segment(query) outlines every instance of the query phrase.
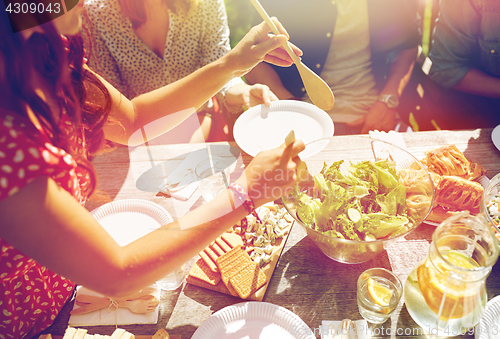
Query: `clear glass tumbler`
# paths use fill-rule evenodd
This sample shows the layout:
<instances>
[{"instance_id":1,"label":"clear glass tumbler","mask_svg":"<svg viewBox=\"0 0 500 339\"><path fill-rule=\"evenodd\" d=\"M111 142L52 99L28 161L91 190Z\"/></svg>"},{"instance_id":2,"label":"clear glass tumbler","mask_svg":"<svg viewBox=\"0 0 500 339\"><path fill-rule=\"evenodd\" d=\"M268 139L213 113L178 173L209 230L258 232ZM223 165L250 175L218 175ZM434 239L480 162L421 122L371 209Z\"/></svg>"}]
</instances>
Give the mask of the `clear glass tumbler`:
<instances>
[{"instance_id":1,"label":"clear glass tumbler","mask_svg":"<svg viewBox=\"0 0 500 339\"><path fill-rule=\"evenodd\" d=\"M223 158L217 157L212 157L199 163L195 169L195 173L198 179L201 194L205 202L211 201L224 189L228 187L229 183L229 165Z\"/></svg>"},{"instance_id":2,"label":"clear glass tumbler","mask_svg":"<svg viewBox=\"0 0 500 339\"><path fill-rule=\"evenodd\" d=\"M380 324L385 322L390 316L398 304L403 292L402 284L398 277L388 270L383 268L373 268L365 271L359 276L357 283L357 299L359 311L362 317L367 321L374 324Z\"/></svg>"},{"instance_id":3,"label":"clear glass tumbler","mask_svg":"<svg viewBox=\"0 0 500 339\"><path fill-rule=\"evenodd\" d=\"M156 282L157 286L163 290L172 291L170 290L175 290L181 286L183 281L186 274L186 267L184 263L183 265Z\"/></svg>"},{"instance_id":4,"label":"clear glass tumbler","mask_svg":"<svg viewBox=\"0 0 500 339\"><path fill-rule=\"evenodd\" d=\"M487 300L485 281L498 257L499 253L499 246L492 230L483 218L472 216L467 212L461 212L440 224L433 233L431 245L426 259L412 271L406 281L404 294L406 307L414 320L428 334L443 336L456 336L467 332L477 324L484 311Z\"/></svg>"}]
</instances>

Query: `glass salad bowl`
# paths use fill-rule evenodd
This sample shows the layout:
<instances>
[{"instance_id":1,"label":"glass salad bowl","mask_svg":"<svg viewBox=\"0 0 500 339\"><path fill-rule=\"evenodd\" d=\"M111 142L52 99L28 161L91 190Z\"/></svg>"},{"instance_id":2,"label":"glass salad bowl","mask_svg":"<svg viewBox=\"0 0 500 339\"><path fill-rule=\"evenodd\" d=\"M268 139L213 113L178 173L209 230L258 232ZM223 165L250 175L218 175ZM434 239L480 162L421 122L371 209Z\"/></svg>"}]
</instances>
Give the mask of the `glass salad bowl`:
<instances>
[{"instance_id":1,"label":"glass salad bowl","mask_svg":"<svg viewBox=\"0 0 500 339\"><path fill-rule=\"evenodd\" d=\"M415 229L429 214L434 203L434 185L430 175L420 161L407 151L395 145L365 136L342 136L333 138L321 139L307 144L305 150L299 156L306 154L307 157L302 159L306 166L299 166L298 173L300 183L296 185L293 191L282 199L286 209L325 255L334 260L345 263L361 263L369 260L384 250L386 245L404 236Z\"/></svg>"},{"instance_id":2,"label":"glass salad bowl","mask_svg":"<svg viewBox=\"0 0 500 339\"><path fill-rule=\"evenodd\" d=\"M483 197L481 204L481 213L486 220L494 230L496 237L500 242L500 173L492 178L487 186L485 187Z\"/></svg>"}]
</instances>

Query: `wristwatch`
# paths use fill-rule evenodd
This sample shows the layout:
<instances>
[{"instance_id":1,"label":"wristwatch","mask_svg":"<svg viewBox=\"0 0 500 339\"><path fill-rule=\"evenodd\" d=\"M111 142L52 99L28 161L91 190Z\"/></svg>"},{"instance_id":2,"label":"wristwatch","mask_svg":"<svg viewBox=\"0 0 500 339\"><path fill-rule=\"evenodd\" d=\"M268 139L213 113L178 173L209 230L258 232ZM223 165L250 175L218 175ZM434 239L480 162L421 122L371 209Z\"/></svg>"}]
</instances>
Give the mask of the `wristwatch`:
<instances>
[{"instance_id":1,"label":"wristwatch","mask_svg":"<svg viewBox=\"0 0 500 339\"><path fill-rule=\"evenodd\" d=\"M387 106L389 108L395 108L399 105L399 101L397 96L393 94L383 94L378 97L378 101L384 102Z\"/></svg>"}]
</instances>

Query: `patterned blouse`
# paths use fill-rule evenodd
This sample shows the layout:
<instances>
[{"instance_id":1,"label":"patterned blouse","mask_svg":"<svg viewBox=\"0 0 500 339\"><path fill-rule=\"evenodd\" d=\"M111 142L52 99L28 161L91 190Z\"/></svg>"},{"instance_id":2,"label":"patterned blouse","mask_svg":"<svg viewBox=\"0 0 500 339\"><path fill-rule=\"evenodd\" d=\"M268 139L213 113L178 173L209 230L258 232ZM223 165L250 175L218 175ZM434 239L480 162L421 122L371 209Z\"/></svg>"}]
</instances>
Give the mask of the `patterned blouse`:
<instances>
[{"instance_id":1,"label":"patterned blouse","mask_svg":"<svg viewBox=\"0 0 500 339\"><path fill-rule=\"evenodd\" d=\"M50 326L64 305L73 294L74 283L52 272L27 256L0 238L0 339L11 338L29 338ZM26 185L40 176L49 176L83 205L86 199L81 189L89 184L89 174L79 167L72 156L61 149L53 145L50 132L37 128L27 119L0 109L0 201L16 193ZM61 130L67 132L73 152L85 153L85 142L82 131L75 130L67 114L63 112L60 122Z\"/></svg>"},{"instance_id":2,"label":"patterned blouse","mask_svg":"<svg viewBox=\"0 0 500 339\"><path fill-rule=\"evenodd\" d=\"M159 57L145 45L135 33L130 20L123 14L117 0L85 0L85 10L82 32L91 68L109 81L123 94L129 99L156 89L185 77L200 68L220 58L230 50L229 31L225 6L223 0L201 0L186 13L179 8L176 14L169 10L169 28L163 58ZM218 100L223 103L223 96L228 89L236 84L243 83L242 78L234 78L218 93Z\"/></svg>"}]
</instances>

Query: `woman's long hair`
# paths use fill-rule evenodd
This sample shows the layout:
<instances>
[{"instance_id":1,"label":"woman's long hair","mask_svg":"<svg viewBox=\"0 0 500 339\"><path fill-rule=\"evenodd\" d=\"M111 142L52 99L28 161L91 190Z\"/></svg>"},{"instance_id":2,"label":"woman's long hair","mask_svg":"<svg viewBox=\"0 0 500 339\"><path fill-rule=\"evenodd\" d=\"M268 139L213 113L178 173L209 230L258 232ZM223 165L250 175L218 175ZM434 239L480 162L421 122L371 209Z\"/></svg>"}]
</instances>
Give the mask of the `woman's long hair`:
<instances>
[{"instance_id":1,"label":"woman's long hair","mask_svg":"<svg viewBox=\"0 0 500 339\"><path fill-rule=\"evenodd\" d=\"M146 20L146 10L144 0L117 0L120 6L125 15L129 18L131 22L133 27L136 28L143 24ZM168 5L166 6L176 14L178 7L186 12L194 5L200 0L163 0Z\"/></svg>"},{"instance_id":2,"label":"woman's long hair","mask_svg":"<svg viewBox=\"0 0 500 339\"><path fill-rule=\"evenodd\" d=\"M6 108L0 112L8 111L29 119L27 108L28 106L47 132L53 136L52 143L70 153L79 165L87 170L91 176L91 183L84 193L91 194L96 185L96 176L93 166L87 158L74 151L65 133L63 133L58 125L59 117L57 112L53 112L47 104L35 91L31 80L32 74L35 70L45 78L50 91L67 114L73 123L76 130L84 129L88 154L93 155L106 146L102 128L107 119L111 105L109 93L105 87L94 74L83 68L84 58L84 51L81 36L68 37L67 42L58 33L51 22L40 26L41 32L33 33L27 41L21 33L12 33L6 14L0 14L0 107ZM105 103L104 107L95 104L87 100L86 86L94 86L101 91Z\"/></svg>"}]
</instances>

